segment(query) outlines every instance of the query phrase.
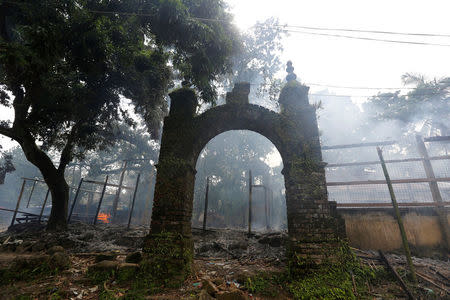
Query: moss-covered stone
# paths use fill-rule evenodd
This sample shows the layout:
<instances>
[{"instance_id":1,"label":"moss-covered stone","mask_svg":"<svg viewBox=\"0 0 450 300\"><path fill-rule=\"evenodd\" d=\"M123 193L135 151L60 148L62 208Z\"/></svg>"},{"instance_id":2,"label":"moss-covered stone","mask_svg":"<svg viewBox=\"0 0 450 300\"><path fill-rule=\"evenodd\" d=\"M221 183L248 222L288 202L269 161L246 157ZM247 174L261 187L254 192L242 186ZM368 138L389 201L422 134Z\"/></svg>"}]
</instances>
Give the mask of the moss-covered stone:
<instances>
[{"instance_id":1,"label":"moss-covered stone","mask_svg":"<svg viewBox=\"0 0 450 300\"><path fill-rule=\"evenodd\" d=\"M140 265L142 276L155 283L161 284L167 287L174 287L179 286L190 273L193 256L193 243L191 237L185 237L178 233L162 232L162 233L151 235L147 238L144 247L143 259Z\"/></svg>"},{"instance_id":2,"label":"moss-covered stone","mask_svg":"<svg viewBox=\"0 0 450 300\"><path fill-rule=\"evenodd\" d=\"M88 270L87 274L90 279L91 279L93 283L101 283L115 276L117 272L117 268L119 264L119 262L115 261L104 260L104 261L99 262L89 267Z\"/></svg>"},{"instance_id":3,"label":"moss-covered stone","mask_svg":"<svg viewBox=\"0 0 450 300\"><path fill-rule=\"evenodd\" d=\"M54 275L61 271L66 269L70 266L70 262L67 257L63 263L61 260L61 256L55 257L56 252L53 256L45 255L37 255L29 257L18 257L13 260L12 264L9 268L0 270L0 285L9 284L16 281L23 281L36 279L40 277Z\"/></svg>"},{"instance_id":4,"label":"moss-covered stone","mask_svg":"<svg viewBox=\"0 0 450 300\"><path fill-rule=\"evenodd\" d=\"M336 245L327 249L331 253L319 264L311 264L310 258L302 258L300 261L309 268L304 268L301 273L290 274L289 290L293 295L295 299L357 299L357 295L363 295L365 291L367 282L375 278L375 273L367 267L363 267L348 246L346 242L341 241ZM352 284L355 279L355 286Z\"/></svg>"}]
</instances>

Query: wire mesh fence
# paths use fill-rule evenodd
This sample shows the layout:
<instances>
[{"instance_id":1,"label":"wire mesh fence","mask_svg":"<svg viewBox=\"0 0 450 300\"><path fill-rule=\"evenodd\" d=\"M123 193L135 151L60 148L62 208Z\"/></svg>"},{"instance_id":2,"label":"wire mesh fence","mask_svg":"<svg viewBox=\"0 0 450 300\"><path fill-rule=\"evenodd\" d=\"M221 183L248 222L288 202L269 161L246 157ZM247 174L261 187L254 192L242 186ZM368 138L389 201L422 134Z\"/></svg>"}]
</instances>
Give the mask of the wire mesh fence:
<instances>
[{"instance_id":1,"label":"wire mesh fence","mask_svg":"<svg viewBox=\"0 0 450 300\"><path fill-rule=\"evenodd\" d=\"M81 181L76 182L74 175L75 171L73 169L69 187L68 221L81 221L89 223L108 223L114 220L114 223L120 224L141 223L147 215L143 213L141 207L145 206L148 211L150 199L144 191L140 192L145 196L145 203L137 203L138 210L133 213L133 197L136 201L137 188L141 171L138 167L133 170L126 170L126 164L121 173L126 174L126 180L124 181L122 176L116 174L112 176L107 176L107 183L105 177L100 175L95 178L90 179L82 178L82 173L80 167L78 179ZM11 214L10 224L34 221L43 221L49 217L52 202L51 195L48 195L48 189L44 180L40 178L21 178L22 182L22 187L17 200L15 209L11 209L0 207L0 211ZM149 191L148 185L153 186L153 168L150 172L149 180L145 181L144 189Z\"/></svg>"},{"instance_id":2,"label":"wire mesh fence","mask_svg":"<svg viewBox=\"0 0 450 300\"><path fill-rule=\"evenodd\" d=\"M389 204L391 200L376 149L377 144L382 146L384 156L397 200L399 203L415 205L424 205L436 202L443 202L447 205L450 200L450 174L449 137L439 137L438 142L432 138L423 139L418 135L417 137L405 137L401 141L391 142L379 142L323 147L323 153L324 161L328 162L326 171L329 199L337 202L339 206L348 206L352 204L375 204L384 203Z\"/></svg>"}]
</instances>

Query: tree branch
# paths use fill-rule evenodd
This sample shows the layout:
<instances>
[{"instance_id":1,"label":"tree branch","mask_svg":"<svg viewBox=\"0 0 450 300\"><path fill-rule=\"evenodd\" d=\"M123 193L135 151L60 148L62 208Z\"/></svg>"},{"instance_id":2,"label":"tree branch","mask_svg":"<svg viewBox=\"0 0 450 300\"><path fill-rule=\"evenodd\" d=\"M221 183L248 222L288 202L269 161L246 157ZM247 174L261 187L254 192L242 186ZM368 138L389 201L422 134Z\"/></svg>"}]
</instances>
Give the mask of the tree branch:
<instances>
[{"instance_id":1,"label":"tree branch","mask_svg":"<svg viewBox=\"0 0 450 300\"><path fill-rule=\"evenodd\" d=\"M49 177L55 176L54 172L56 169L50 157L36 145L35 140L31 134L25 129L19 130L18 134L20 138L20 141L18 141L28 161L35 165L41 172L45 180Z\"/></svg>"},{"instance_id":2,"label":"tree branch","mask_svg":"<svg viewBox=\"0 0 450 300\"><path fill-rule=\"evenodd\" d=\"M29 104L25 104L25 95L24 91L20 86L16 86L12 91L15 97L14 98L13 103L14 113L14 117L13 128L22 127L24 122L26 118L27 112L29 108Z\"/></svg>"},{"instance_id":3,"label":"tree branch","mask_svg":"<svg viewBox=\"0 0 450 300\"><path fill-rule=\"evenodd\" d=\"M13 129L7 126L1 122L0 123L0 134L10 138L19 142L20 139L18 135L16 135Z\"/></svg>"}]
</instances>

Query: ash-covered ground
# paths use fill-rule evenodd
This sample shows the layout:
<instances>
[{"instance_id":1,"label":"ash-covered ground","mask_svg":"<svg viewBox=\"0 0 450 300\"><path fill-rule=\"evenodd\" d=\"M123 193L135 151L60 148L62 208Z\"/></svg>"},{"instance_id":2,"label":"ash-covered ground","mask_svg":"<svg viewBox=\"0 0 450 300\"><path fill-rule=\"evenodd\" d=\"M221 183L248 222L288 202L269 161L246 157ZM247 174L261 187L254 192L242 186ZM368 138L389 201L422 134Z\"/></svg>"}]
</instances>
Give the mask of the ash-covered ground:
<instances>
[{"instance_id":1,"label":"ash-covered ground","mask_svg":"<svg viewBox=\"0 0 450 300\"><path fill-rule=\"evenodd\" d=\"M106 224L94 225L79 223L72 223L66 232L45 232L45 225L35 224L18 224L6 231L0 233L0 244L3 250L15 251L18 246L20 251L27 251L33 249L46 249L56 245L62 246L68 251L72 253L119 252L127 253L141 250L144 236L149 232L147 227L135 227L128 229L121 225ZM285 232L274 232L254 233L248 237L247 232L234 229L209 229L205 231L196 228L192 230L196 257L205 257L250 259L266 259L276 262L281 262L285 255L284 246L287 235Z\"/></svg>"},{"instance_id":2,"label":"ash-covered ground","mask_svg":"<svg viewBox=\"0 0 450 300\"><path fill-rule=\"evenodd\" d=\"M134 228L127 230L126 227L107 224L92 225L81 223L71 223L66 232L49 232L45 231L45 225L41 224L19 224L15 225L7 231L0 233L0 241L10 238L8 242L1 247L10 247L19 246L25 250L28 248L46 249L56 245L62 246L68 251L72 253L105 252L125 252L139 250L142 244L143 238L147 234L147 229L142 227Z\"/></svg>"}]
</instances>

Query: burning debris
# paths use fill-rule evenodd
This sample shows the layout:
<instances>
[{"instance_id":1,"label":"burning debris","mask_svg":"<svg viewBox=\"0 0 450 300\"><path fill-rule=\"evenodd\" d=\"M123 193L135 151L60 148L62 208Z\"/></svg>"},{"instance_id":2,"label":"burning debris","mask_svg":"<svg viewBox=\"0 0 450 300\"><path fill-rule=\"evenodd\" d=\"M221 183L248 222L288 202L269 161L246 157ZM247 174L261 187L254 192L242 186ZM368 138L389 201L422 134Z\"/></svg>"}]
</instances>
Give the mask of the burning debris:
<instances>
[{"instance_id":1,"label":"burning debris","mask_svg":"<svg viewBox=\"0 0 450 300\"><path fill-rule=\"evenodd\" d=\"M97 216L97 220L105 224L107 224L111 222L111 214L107 213L99 213L98 218Z\"/></svg>"}]
</instances>

